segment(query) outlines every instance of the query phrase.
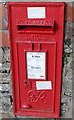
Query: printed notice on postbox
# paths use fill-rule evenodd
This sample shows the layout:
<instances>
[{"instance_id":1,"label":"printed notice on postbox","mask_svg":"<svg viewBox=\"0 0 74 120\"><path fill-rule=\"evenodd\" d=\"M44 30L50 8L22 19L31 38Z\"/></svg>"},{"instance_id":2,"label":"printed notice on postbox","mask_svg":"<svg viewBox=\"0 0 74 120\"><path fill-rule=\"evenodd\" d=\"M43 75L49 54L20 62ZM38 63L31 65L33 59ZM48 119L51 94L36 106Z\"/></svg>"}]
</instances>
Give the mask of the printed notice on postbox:
<instances>
[{"instance_id":1,"label":"printed notice on postbox","mask_svg":"<svg viewBox=\"0 0 74 120\"><path fill-rule=\"evenodd\" d=\"M45 79L45 54L47 53L43 52L28 52L26 53L27 65L27 78L30 79Z\"/></svg>"},{"instance_id":2,"label":"printed notice on postbox","mask_svg":"<svg viewBox=\"0 0 74 120\"><path fill-rule=\"evenodd\" d=\"M27 8L28 18L45 18L45 7L29 7Z\"/></svg>"},{"instance_id":3,"label":"printed notice on postbox","mask_svg":"<svg viewBox=\"0 0 74 120\"><path fill-rule=\"evenodd\" d=\"M37 90L41 90L48 89L46 90L52 89L51 81L36 81L36 88Z\"/></svg>"}]
</instances>

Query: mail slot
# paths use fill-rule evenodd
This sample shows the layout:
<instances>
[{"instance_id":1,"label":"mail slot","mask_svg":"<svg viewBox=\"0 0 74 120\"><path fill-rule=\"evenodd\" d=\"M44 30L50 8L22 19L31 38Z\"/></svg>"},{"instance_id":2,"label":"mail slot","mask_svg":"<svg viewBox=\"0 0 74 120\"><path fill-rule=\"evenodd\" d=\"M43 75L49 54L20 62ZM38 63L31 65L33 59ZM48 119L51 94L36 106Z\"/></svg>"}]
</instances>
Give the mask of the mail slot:
<instances>
[{"instance_id":1,"label":"mail slot","mask_svg":"<svg viewBox=\"0 0 74 120\"><path fill-rule=\"evenodd\" d=\"M61 85L62 64L63 40L64 28L64 12L65 4L60 2L53 3L47 2L30 2L32 3L18 2L17 3L11 2L13 3L8 3L7 7L8 9L8 15L9 27L10 39L11 59L12 76L13 92L14 112L15 115L34 116L52 118L59 118L60 116L60 105Z\"/></svg>"}]
</instances>

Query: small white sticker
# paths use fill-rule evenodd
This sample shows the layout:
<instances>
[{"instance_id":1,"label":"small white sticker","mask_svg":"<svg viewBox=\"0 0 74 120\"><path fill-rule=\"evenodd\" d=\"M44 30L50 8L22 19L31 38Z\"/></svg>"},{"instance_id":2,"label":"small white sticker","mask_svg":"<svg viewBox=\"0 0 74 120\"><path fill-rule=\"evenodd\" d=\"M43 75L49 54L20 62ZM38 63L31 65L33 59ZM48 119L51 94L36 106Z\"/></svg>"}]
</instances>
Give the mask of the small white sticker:
<instances>
[{"instance_id":1,"label":"small white sticker","mask_svg":"<svg viewBox=\"0 0 74 120\"><path fill-rule=\"evenodd\" d=\"M26 57L27 61L27 75L28 79L45 79L45 52L27 52L27 57L26 55L27 59Z\"/></svg>"},{"instance_id":2,"label":"small white sticker","mask_svg":"<svg viewBox=\"0 0 74 120\"><path fill-rule=\"evenodd\" d=\"M27 8L28 14L28 18L45 18L45 7L29 7Z\"/></svg>"},{"instance_id":3,"label":"small white sticker","mask_svg":"<svg viewBox=\"0 0 74 120\"><path fill-rule=\"evenodd\" d=\"M51 89L52 89L51 81L36 81L36 89L38 90Z\"/></svg>"}]
</instances>

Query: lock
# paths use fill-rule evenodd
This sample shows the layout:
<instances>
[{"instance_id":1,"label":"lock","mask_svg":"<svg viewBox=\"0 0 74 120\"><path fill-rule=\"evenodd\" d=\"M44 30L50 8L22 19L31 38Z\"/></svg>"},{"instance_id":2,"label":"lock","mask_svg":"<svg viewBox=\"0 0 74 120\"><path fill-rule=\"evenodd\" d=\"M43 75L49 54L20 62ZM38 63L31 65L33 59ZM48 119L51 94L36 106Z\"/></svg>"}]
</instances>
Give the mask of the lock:
<instances>
[{"instance_id":1,"label":"lock","mask_svg":"<svg viewBox=\"0 0 74 120\"><path fill-rule=\"evenodd\" d=\"M28 81L25 81L25 85L29 86L28 85Z\"/></svg>"},{"instance_id":2,"label":"lock","mask_svg":"<svg viewBox=\"0 0 74 120\"><path fill-rule=\"evenodd\" d=\"M25 80L24 82L26 87L28 87L30 90L32 87L32 82L28 80Z\"/></svg>"}]
</instances>

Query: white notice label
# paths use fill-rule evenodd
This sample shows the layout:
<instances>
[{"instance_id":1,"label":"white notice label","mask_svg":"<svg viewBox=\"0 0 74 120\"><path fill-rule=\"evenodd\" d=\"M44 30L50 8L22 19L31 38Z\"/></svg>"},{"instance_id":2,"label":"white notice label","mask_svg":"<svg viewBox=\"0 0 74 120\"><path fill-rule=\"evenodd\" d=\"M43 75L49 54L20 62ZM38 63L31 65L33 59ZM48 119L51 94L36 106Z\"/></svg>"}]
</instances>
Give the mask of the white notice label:
<instances>
[{"instance_id":1,"label":"white notice label","mask_svg":"<svg viewBox=\"0 0 74 120\"><path fill-rule=\"evenodd\" d=\"M28 14L28 18L45 18L45 7L29 7L27 8Z\"/></svg>"},{"instance_id":2,"label":"white notice label","mask_svg":"<svg viewBox=\"0 0 74 120\"><path fill-rule=\"evenodd\" d=\"M45 79L45 52L28 52L26 53L27 55L26 54L27 58L26 57L27 61L27 78L30 79Z\"/></svg>"},{"instance_id":3,"label":"white notice label","mask_svg":"<svg viewBox=\"0 0 74 120\"><path fill-rule=\"evenodd\" d=\"M36 89L38 90L51 89L52 89L51 81L36 81Z\"/></svg>"}]
</instances>

